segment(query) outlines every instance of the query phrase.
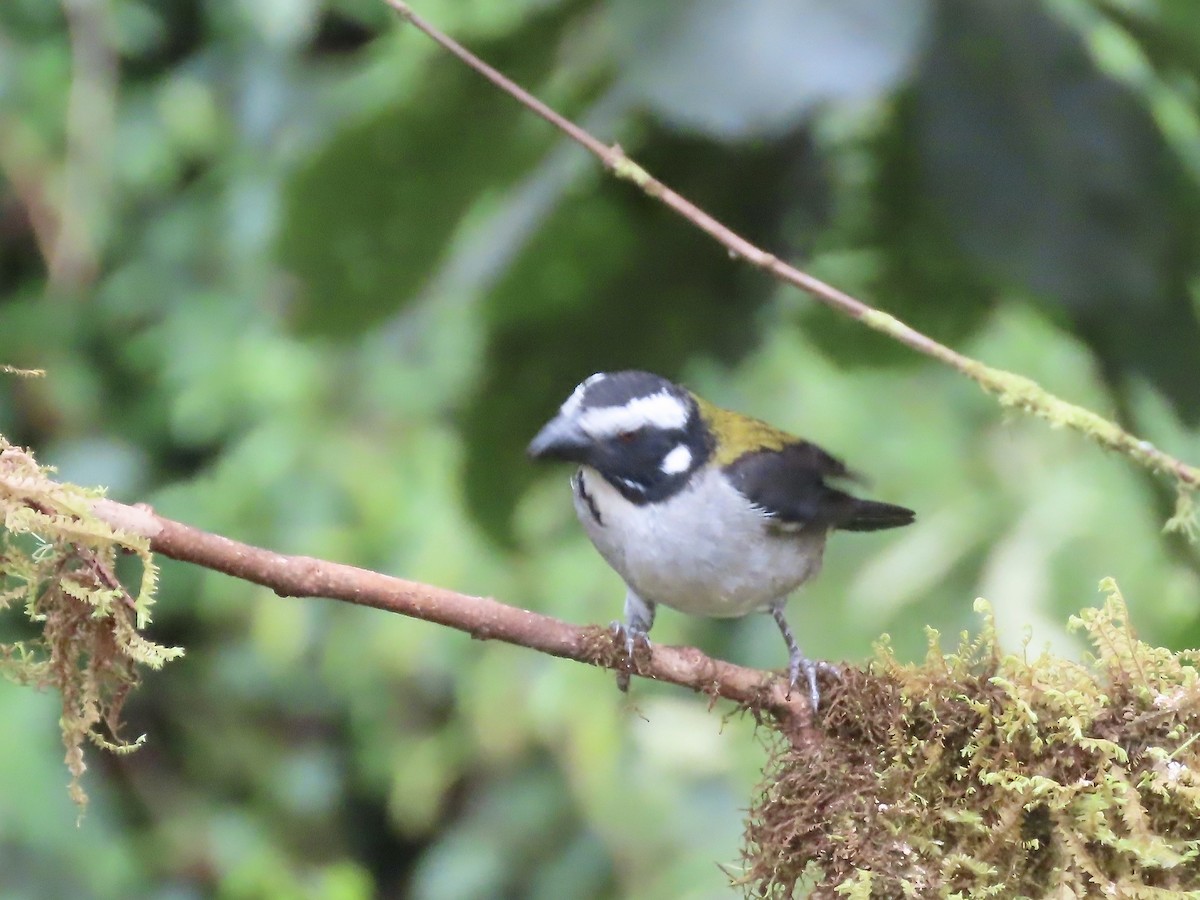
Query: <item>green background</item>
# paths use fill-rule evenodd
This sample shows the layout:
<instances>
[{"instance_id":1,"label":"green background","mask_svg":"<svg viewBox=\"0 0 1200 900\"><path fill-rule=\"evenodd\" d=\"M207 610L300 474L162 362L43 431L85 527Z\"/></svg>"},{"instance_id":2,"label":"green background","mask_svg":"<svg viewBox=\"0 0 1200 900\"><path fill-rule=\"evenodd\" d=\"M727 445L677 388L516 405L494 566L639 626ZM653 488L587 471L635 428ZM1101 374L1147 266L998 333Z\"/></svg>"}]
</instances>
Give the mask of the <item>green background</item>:
<instances>
[{"instance_id":1,"label":"green background","mask_svg":"<svg viewBox=\"0 0 1200 900\"><path fill-rule=\"evenodd\" d=\"M6 0L0 7L0 362L47 369L46 379L0 381L0 431L73 481L252 544L364 566L592 624L618 617L624 591L574 522L564 470L528 466L522 447L578 381L597 370L636 366L681 379L706 397L814 439L872 477L872 494L918 510L916 527L833 539L822 577L799 593L789 617L811 656L861 662L884 631L904 657L921 655L926 624L951 634L974 626L973 598L988 597L1010 648L1079 654L1067 615L1096 602L1100 577L1118 578L1143 638L1177 647L1200 644L1200 555L1159 532L1172 504L1169 487L1073 435L1002 411L973 384L771 282L599 167L542 123L369 0L192 2ZM695 0L675 3L425 0L416 10L754 241L985 362L1028 375L1193 462L1200 460L1200 14L1192 0L893 0ZM384 613L292 598L166 560L151 636L188 654L146 680L127 707L126 737L148 736L131 757L90 754L90 806L80 829L66 792L55 697L0 683L0 892L6 897L724 898L739 861L742 819L764 760L764 731L681 690L638 682L625 699L607 673ZM785 651L768 617L710 623L664 611L654 633L751 666L781 666ZM30 635L18 608L0 616L0 640Z\"/></svg>"}]
</instances>

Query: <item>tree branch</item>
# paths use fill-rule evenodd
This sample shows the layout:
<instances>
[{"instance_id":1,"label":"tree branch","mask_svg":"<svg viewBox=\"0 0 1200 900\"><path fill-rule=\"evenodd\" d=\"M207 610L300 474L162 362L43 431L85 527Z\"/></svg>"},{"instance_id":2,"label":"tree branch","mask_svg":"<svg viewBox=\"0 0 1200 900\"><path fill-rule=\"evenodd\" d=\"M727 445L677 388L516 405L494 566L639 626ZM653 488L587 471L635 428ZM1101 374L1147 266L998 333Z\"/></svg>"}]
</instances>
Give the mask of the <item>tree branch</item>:
<instances>
[{"instance_id":1,"label":"tree branch","mask_svg":"<svg viewBox=\"0 0 1200 900\"><path fill-rule=\"evenodd\" d=\"M462 631L479 640L496 639L563 658L684 686L714 698L724 697L756 713L765 712L775 719L777 726L796 746L805 742L812 726L811 712L800 691L789 697L784 677L710 658L695 648L658 645L638 650L631 662L609 630L596 626L581 628L546 615L508 605L491 598L466 595L446 589L312 557L281 554L213 534L158 515L146 505L131 506L100 498L92 503L95 515L117 531L146 538L154 552L268 587L281 596L329 598L413 617Z\"/></svg>"},{"instance_id":2,"label":"tree branch","mask_svg":"<svg viewBox=\"0 0 1200 900\"><path fill-rule=\"evenodd\" d=\"M803 290L818 301L881 332L921 354L933 358L970 377L989 392L997 395L1000 403L1080 432L1104 447L1121 452L1151 470L1174 478L1181 497L1173 524L1183 527L1191 509L1186 496L1200 488L1200 470L1166 453L1093 412L1060 399L1027 378L980 363L927 336L894 317L798 269L764 251L662 183L629 158L618 145L607 145L559 114L418 15L404 0L383 0L404 19L487 80L596 156L616 176L634 184L716 240L731 253L780 280Z\"/></svg>"}]
</instances>

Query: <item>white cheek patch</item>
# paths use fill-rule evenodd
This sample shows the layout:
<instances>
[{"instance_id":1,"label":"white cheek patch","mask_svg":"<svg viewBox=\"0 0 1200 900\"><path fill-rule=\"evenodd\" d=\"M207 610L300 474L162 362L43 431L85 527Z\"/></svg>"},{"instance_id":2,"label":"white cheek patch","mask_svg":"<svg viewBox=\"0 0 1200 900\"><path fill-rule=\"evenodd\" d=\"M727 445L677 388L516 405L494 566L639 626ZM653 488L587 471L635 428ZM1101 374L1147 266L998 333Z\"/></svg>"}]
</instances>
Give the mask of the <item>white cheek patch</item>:
<instances>
[{"instance_id":1,"label":"white cheek patch","mask_svg":"<svg viewBox=\"0 0 1200 900\"><path fill-rule=\"evenodd\" d=\"M679 474L688 470L692 462L692 454L689 448L684 444L680 444L675 447L663 458L660 468L663 473L669 475Z\"/></svg>"},{"instance_id":2,"label":"white cheek patch","mask_svg":"<svg viewBox=\"0 0 1200 900\"><path fill-rule=\"evenodd\" d=\"M636 398L621 406L588 409L580 414L578 421L579 427L593 439L606 439L621 433L636 431L642 428L650 428L658 430L673 430L683 428L688 421L688 409L678 398L664 391L649 396Z\"/></svg>"}]
</instances>

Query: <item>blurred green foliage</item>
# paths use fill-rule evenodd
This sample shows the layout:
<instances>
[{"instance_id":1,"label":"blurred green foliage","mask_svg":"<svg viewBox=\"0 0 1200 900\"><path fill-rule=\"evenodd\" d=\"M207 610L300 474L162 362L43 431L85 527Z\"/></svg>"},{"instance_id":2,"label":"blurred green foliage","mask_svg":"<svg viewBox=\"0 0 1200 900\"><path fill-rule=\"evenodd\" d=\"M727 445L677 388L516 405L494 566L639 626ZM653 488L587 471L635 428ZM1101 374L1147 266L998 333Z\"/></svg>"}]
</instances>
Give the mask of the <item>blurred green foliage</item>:
<instances>
[{"instance_id":1,"label":"blurred green foliage","mask_svg":"<svg viewBox=\"0 0 1200 900\"><path fill-rule=\"evenodd\" d=\"M528 606L583 623L616 618L623 590L574 525L563 473L531 472L520 448L582 376L630 364L682 378L706 396L812 437L872 476L877 495L918 509L919 525L894 535L841 537L791 614L809 654L861 660L884 629L902 657L922 653L925 623L949 632L971 625L974 596L992 601L1003 642L1080 652L1061 624L1114 575L1146 640L1176 646L1200 643L1200 565L1194 548L1162 538L1163 487L1075 436L1004 416L977 388L747 270L627 185L607 180L540 122L448 59L374 0L189 2L7 0L0 8L0 362L47 368L46 379L2 381L0 431L72 480L245 541L340 560ZM1200 460L1196 213L1200 174L1200 28L1191 0L910 0L902 5L734 0L680 2L649 16L629 2L424 2L417 10L764 246L975 355L1122 421L1179 457ZM131 757L94 756L86 781L93 800L81 832L65 794L54 697L0 684L0 887L6 896L725 897L751 792L765 757L748 722L708 712L702 700L642 683L626 701L603 673L367 610L294 600L169 562L151 636L188 656L148 678L126 707L127 733L149 741ZM708 623L665 613L655 635L759 666L782 664L769 620ZM23 634L21 621L5 616L0 641Z\"/></svg>"}]
</instances>

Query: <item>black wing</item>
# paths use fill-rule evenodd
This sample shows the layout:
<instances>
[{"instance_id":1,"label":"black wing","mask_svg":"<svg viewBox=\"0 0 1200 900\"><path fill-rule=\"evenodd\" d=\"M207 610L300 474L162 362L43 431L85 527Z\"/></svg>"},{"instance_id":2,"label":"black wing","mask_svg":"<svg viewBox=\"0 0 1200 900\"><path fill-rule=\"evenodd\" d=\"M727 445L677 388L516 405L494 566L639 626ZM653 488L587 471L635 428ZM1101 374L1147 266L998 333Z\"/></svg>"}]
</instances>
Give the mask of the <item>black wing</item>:
<instances>
[{"instance_id":1,"label":"black wing","mask_svg":"<svg viewBox=\"0 0 1200 900\"><path fill-rule=\"evenodd\" d=\"M903 507L856 498L825 483L826 478L852 478L856 477L841 461L814 444L799 440L779 450L766 450L747 453L726 467L726 472L735 488L785 530L796 530L807 525L863 531L909 525L914 519L914 512Z\"/></svg>"}]
</instances>

